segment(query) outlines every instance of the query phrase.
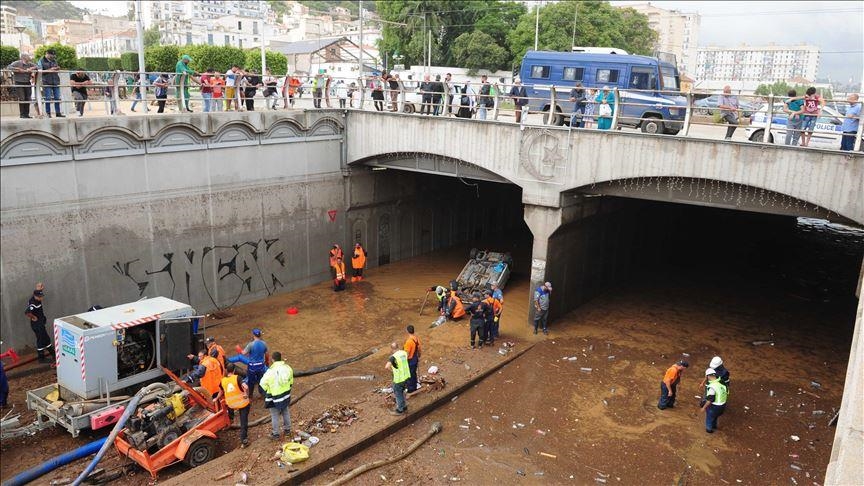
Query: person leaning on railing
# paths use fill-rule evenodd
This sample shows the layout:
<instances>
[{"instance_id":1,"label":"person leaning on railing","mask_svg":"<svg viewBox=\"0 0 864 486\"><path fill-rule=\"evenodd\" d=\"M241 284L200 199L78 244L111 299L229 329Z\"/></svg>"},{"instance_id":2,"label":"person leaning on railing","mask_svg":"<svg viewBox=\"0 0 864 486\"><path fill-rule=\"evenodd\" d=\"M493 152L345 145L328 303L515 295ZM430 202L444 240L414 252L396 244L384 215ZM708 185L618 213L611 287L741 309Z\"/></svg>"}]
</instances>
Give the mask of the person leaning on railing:
<instances>
[{"instance_id":1,"label":"person leaning on railing","mask_svg":"<svg viewBox=\"0 0 864 486\"><path fill-rule=\"evenodd\" d=\"M61 69L56 61L56 52L52 49L48 49L45 54L37 63L40 71L43 71L42 77L43 93L45 104L45 111L46 117L51 118L51 109L50 102L54 100L55 112L55 116L62 119L64 116L61 111L61 103L60 80L58 72Z\"/></svg>"},{"instance_id":2,"label":"person leaning on railing","mask_svg":"<svg viewBox=\"0 0 864 486\"><path fill-rule=\"evenodd\" d=\"M7 68L13 72L13 78L14 92L19 102L19 116L23 119L30 119L31 87L31 78L38 69L37 65L32 63L30 55L26 54L21 54L20 59L11 63Z\"/></svg>"},{"instance_id":3,"label":"person leaning on railing","mask_svg":"<svg viewBox=\"0 0 864 486\"><path fill-rule=\"evenodd\" d=\"M92 85L92 81L88 75L79 66L74 73L70 75L70 82L73 99L75 100L75 108L79 115L83 117L86 102L88 99L88 86Z\"/></svg>"},{"instance_id":4,"label":"person leaning on railing","mask_svg":"<svg viewBox=\"0 0 864 486\"><path fill-rule=\"evenodd\" d=\"M841 129L843 133L841 140L841 145L840 150L846 151L850 151L854 150L856 136L859 128L862 104L859 100L859 95L856 93L850 93L847 98L849 105L844 116Z\"/></svg>"},{"instance_id":5,"label":"person leaning on railing","mask_svg":"<svg viewBox=\"0 0 864 486\"><path fill-rule=\"evenodd\" d=\"M183 55L177 63L175 67L178 107L178 111L182 111L192 112L189 106L189 79L198 83L195 77L198 74L191 68L188 65L192 60L189 55Z\"/></svg>"},{"instance_id":6,"label":"person leaning on railing","mask_svg":"<svg viewBox=\"0 0 864 486\"><path fill-rule=\"evenodd\" d=\"M731 94L731 87L727 85L723 89L723 93L719 99L718 107L721 111L721 119L728 123L725 140L730 141L738 125L739 109L739 104L738 97Z\"/></svg>"}]
</instances>

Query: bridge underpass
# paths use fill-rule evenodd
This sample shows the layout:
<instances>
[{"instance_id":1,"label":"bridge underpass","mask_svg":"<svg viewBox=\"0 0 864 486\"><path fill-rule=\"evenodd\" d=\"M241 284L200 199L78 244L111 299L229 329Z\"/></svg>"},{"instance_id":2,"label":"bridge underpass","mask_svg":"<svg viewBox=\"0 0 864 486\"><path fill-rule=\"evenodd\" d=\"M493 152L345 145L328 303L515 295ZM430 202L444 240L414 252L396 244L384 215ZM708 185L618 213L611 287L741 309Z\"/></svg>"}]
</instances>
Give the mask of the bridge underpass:
<instances>
[{"instance_id":1,"label":"bridge underpass","mask_svg":"<svg viewBox=\"0 0 864 486\"><path fill-rule=\"evenodd\" d=\"M289 265L279 265L278 250L261 266L288 290L325 279L324 259L314 256L333 241L363 240L377 265L455 245L495 244L499 227L519 236L531 232L523 265L530 263L530 285L520 285L522 292L547 279L554 281L553 315L564 328L582 310L609 296L631 296L659 288L681 293L668 283L692 282L697 292L686 294L697 302L710 301L711 287L724 297L711 308L714 324L738 299L782 288L795 300L820 300L825 275L803 276L801 289L785 290L790 269L774 280L731 272L742 261L773 262L777 269L795 265L770 251L757 252L742 243L758 237L765 249L779 248L795 226L794 214L862 223L860 156L646 137L639 135L588 132L565 137L565 131L526 129L499 124L358 113L339 115L325 112L284 117L271 113L195 115L120 122L129 126L107 128L87 119L57 130L53 120L42 131L20 132L4 123L3 171L4 261L4 338L16 306L9 295L25 292L44 272L56 276L50 287L81 289L56 304L71 311L92 304L92 295L106 296L115 301L134 299L145 282L149 292L176 292L162 269L167 251L219 247L230 254L231 243L278 237L271 250L285 249ZM205 280L204 287L183 288L182 270L177 269L179 297L207 309L206 286L217 291L210 299L216 307L263 297L278 289L274 281L239 290L233 280ZM848 309L834 298L820 310L840 338L835 349L848 349ZM39 192L10 182L29 172L43 178L49 170L64 177L47 179L51 190ZM851 412L838 429L853 452L860 441ZM782 326L745 320L737 325L760 337L765 330L783 333ZM810 321L789 338L793 350L803 352L808 333L817 331ZM90 183L107 173L119 182L105 189ZM179 205L202 206L208 210L172 214ZM66 261L55 256L76 254L83 247L84 260ZM845 362L845 356L833 354L831 371ZM145 248L142 268L136 268L137 248ZM726 352L715 343L699 353ZM47 217L52 227L43 229L36 220ZM479 142L490 137L500 142L492 146ZM326 219L330 209L337 210L335 221ZM778 309L789 303L771 297ZM119 238L128 243L126 247L110 244ZM751 353L736 355L747 364ZM479 204L474 185L480 179ZM731 211L694 205L735 208ZM704 334L717 342L727 338ZM784 216L758 215L759 210ZM28 249L27 240L41 243ZM256 164L248 164L254 149Z\"/></svg>"}]
</instances>

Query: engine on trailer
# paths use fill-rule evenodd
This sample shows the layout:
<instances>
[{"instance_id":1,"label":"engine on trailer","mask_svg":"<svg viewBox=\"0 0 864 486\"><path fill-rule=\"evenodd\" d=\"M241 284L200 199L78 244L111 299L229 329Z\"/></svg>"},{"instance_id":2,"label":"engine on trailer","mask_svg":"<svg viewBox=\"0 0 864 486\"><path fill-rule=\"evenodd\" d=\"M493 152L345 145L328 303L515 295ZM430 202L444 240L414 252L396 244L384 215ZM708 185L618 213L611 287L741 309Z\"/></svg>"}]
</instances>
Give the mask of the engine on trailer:
<instances>
[{"instance_id":1,"label":"engine on trailer","mask_svg":"<svg viewBox=\"0 0 864 486\"><path fill-rule=\"evenodd\" d=\"M156 352L154 330L145 326L129 330L123 329L116 331L114 344L117 348L118 379L122 379L153 368L155 364Z\"/></svg>"},{"instance_id":2,"label":"engine on trailer","mask_svg":"<svg viewBox=\"0 0 864 486\"><path fill-rule=\"evenodd\" d=\"M181 392L158 397L155 402L139 406L135 413L128 421L126 425L126 436L129 443L135 448L142 451L153 449L161 449L195 426L201 421L192 410L198 407L185 390Z\"/></svg>"}]
</instances>

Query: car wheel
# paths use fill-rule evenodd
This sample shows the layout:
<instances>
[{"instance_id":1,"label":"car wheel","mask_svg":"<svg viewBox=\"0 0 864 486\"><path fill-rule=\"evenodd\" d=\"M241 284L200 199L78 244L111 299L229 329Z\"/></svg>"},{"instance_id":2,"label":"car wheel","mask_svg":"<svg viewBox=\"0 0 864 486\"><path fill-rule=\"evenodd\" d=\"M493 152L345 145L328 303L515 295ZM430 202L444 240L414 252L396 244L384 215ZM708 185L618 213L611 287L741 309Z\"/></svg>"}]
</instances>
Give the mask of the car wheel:
<instances>
[{"instance_id":1,"label":"car wheel","mask_svg":"<svg viewBox=\"0 0 864 486\"><path fill-rule=\"evenodd\" d=\"M702 108L698 109L698 114L699 114L707 116L711 114L710 110L707 108Z\"/></svg>"},{"instance_id":2,"label":"car wheel","mask_svg":"<svg viewBox=\"0 0 864 486\"><path fill-rule=\"evenodd\" d=\"M207 437L196 440L189 449L184 460L187 465L194 468L199 466L211 460L215 455L216 443L212 438Z\"/></svg>"},{"instance_id":3,"label":"car wheel","mask_svg":"<svg viewBox=\"0 0 864 486\"><path fill-rule=\"evenodd\" d=\"M404 103L402 112L408 114L414 114L416 110L413 104L411 103Z\"/></svg>"},{"instance_id":4,"label":"car wheel","mask_svg":"<svg viewBox=\"0 0 864 486\"><path fill-rule=\"evenodd\" d=\"M753 142L762 143L760 142L774 143L774 139L773 134L770 134L767 141L763 140L764 135L765 131L764 129L758 129L753 132L749 137L749 141Z\"/></svg>"},{"instance_id":5,"label":"car wheel","mask_svg":"<svg viewBox=\"0 0 864 486\"><path fill-rule=\"evenodd\" d=\"M641 129L642 133L654 134L663 133L664 131L662 119L656 116L648 115L641 123Z\"/></svg>"}]
</instances>

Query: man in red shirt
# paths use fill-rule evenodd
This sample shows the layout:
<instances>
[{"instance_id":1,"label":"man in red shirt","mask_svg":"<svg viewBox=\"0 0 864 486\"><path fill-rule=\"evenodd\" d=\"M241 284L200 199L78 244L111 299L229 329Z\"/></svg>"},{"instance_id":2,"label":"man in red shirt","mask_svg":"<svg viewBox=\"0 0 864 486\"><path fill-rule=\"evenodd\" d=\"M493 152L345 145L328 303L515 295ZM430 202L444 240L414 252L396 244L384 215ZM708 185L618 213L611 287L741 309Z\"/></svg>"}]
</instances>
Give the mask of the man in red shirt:
<instances>
[{"instance_id":1,"label":"man in red shirt","mask_svg":"<svg viewBox=\"0 0 864 486\"><path fill-rule=\"evenodd\" d=\"M659 401L657 406L661 410L668 408L673 408L675 403L678 385L682 374L685 368L689 367L689 363L682 360L674 364L667 370L661 383L661 391Z\"/></svg>"}]
</instances>

